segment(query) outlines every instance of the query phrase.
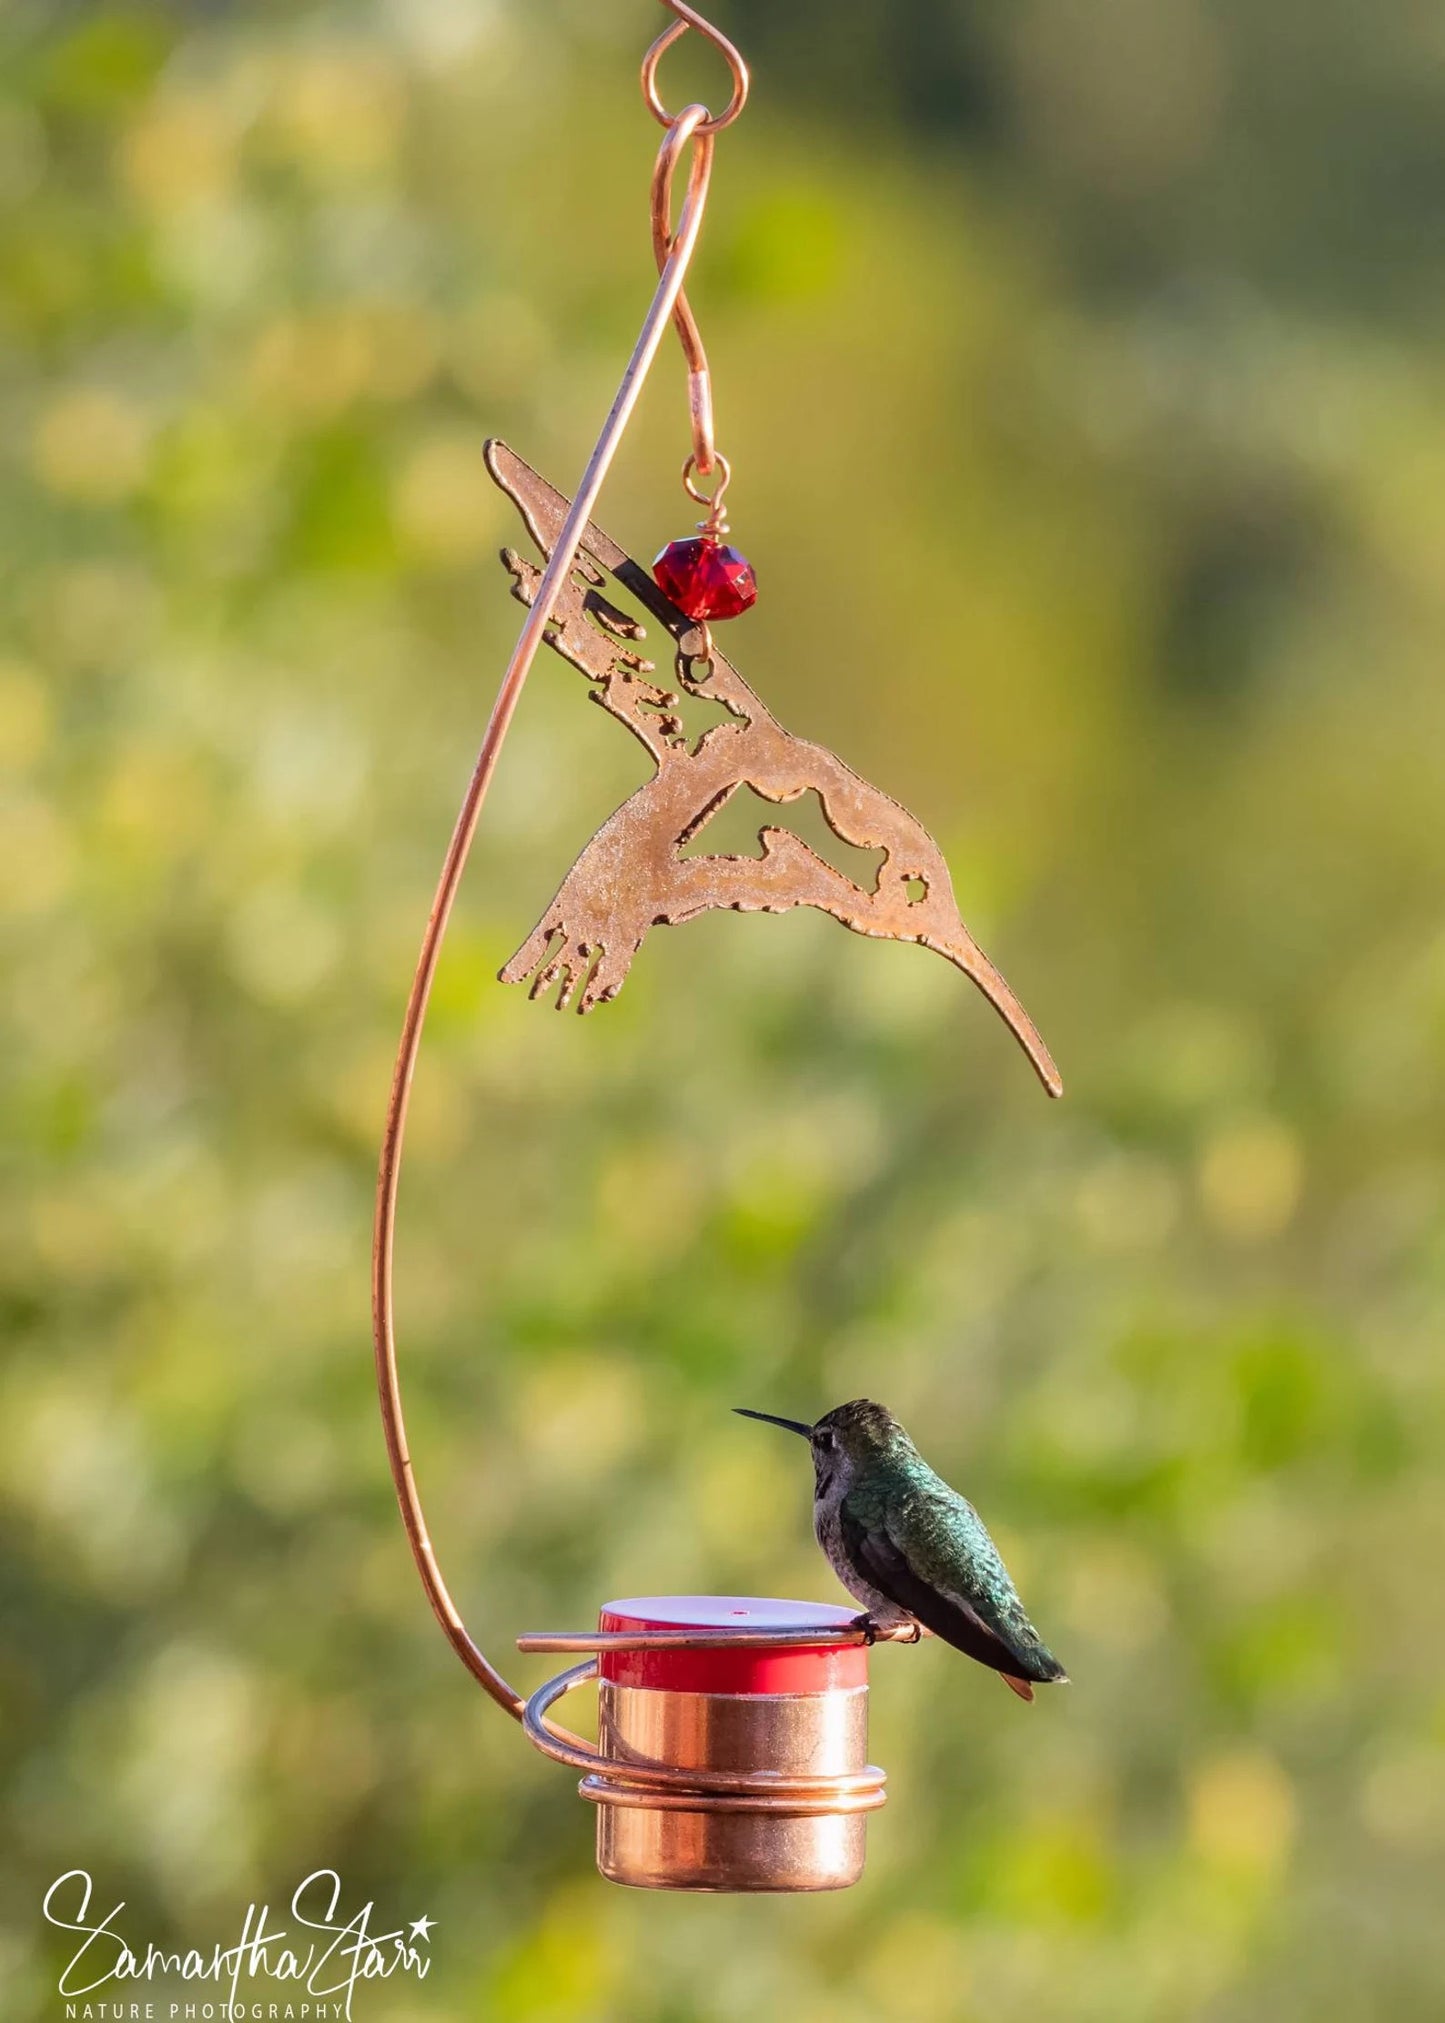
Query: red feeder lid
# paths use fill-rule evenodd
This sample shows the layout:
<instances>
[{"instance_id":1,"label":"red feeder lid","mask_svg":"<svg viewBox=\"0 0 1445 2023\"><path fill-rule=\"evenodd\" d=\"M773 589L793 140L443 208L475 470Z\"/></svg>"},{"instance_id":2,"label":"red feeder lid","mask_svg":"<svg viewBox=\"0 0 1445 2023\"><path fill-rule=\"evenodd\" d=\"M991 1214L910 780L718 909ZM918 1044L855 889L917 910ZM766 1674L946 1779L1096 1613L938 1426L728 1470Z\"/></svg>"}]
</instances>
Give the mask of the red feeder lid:
<instances>
[{"instance_id":1,"label":"red feeder lid","mask_svg":"<svg viewBox=\"0 0 1445 2023\"><path fill-rule=\"evenodd\" d=\"M617 1684L650 1689L721 1694L808 1694L867 1685L868 1645L861 1643L780 1644L600 1652L600 1676ZM728 1596L661 1596L623 1599L606 1604L599 1613L601 1631L630 1632L660 1629L850 1628L857 1612L825 1604L767 1598Z\"/></svg>"}]
</instances>

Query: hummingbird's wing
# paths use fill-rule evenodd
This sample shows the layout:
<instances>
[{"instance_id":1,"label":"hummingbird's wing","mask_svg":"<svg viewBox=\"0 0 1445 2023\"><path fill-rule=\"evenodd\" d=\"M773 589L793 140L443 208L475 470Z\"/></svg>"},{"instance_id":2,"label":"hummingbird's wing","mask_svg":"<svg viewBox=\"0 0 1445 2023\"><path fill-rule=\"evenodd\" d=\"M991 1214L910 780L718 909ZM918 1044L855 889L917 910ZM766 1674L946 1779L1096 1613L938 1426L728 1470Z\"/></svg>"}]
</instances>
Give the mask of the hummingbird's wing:
<instances>
[{"instance_id":1,"label":"hummingbird's wing","mask_svg":"<svg viewBox=\"0 0 1445 2023\"><path fill-rule=\"evenodd\" d=\"M849 1491L840 1508L844 1544L855 1564L875 1588L936 1634L977 1661L1014 1679L1044 1683L1064 1682L1068 1676L1033 1628L990 1536L974 1509L939 1479L936 1487L913 1487L887 1496Z\"/></svg>"}]
</instances>

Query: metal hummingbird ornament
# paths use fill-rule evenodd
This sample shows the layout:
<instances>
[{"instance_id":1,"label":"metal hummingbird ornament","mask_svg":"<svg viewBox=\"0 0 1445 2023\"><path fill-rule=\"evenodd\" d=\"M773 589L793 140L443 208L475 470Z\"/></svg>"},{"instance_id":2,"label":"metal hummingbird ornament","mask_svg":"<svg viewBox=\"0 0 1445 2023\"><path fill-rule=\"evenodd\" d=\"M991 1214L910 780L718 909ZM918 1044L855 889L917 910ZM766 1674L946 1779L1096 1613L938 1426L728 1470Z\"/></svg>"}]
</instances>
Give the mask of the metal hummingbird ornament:
<instances>
[{"instance_id":1,"label":"metal hummingbird ornament","mask_svg":"<svg viewBox=\"0 0 1445 2023\"><path fill-rule=\"evenodd\" d=\"M847 1886L862 1872L866 1815L884 1802L884 1773L866 1761L867 1658L871 1645L934 1634L1000 1673L1022 1698L1066 1675L1036 1633L978 1514L928 1467L901 1426L880 1406L857 1400L810 1424L749 1412L808 1437L815 1467L815 1529L833 1568L866 1615L824 1605L742 1597L647 1597L604 1605L597 1631L530 1634L519 1649L588 1655L528 1696L511 1687L470 1635L438 1567L407 1444L393 1314L393 1256L400 1170L412 1081L442 944L490 782L529 669L544 642L585 679L592 699L635 736L652 760L652 774L597 830L500 976L584 1014L616 997L648 932L716 909L765 914L812 906L861 936L920 945L953 962L998 1010L1051 1096L1061 1093L1058 1071L1031 1018L963 923L941 851L912 814L822 746L787 732L714 641L713 625L741 616L758 594L752 567L727 538L722 502L732 471L715 444L711 374L684 283L703 221L716 140L743 112L750 80L740 53L685 0L661 0L672 19L642 60L643 100L664 130L649 197L658 285L604 426L570 501L499 440L483 450L491 476L517 507L540 560L509 546L501 557L526 615L498 692L439 877L405 1011L380 1154L373 1261L374 1346L383 1431L403 1523L424 1589L443 1631L476 1680L543 1754L583 1772L580 1793L597 1807L597 1864L607 1878L647 1888L809 1891ZM688 496L707 508L695 534L666 544L649 572L593 522L601 486L670 321L687 361L691 449L681 474ZM708 851L708 826L744 788L782 809L814 793L835 837L879 861L869 885L835 868L782 821L761 827L756 855ZM691 29L726 59L733 91L722 113L694 103L672 114L657 91L661 55ZM599 1688L599 1742L595 1747L558 1725L550 1712L561 1696L591 1681ZM646 629L612 594L627 595L658 628L673 663L667 682L642 650ZM683 719L693 697L720 707L723 719L694 740ZM674 228L671 188L686 158L686 194Z\"/></svg>"},{"instance_id":2,"label":"metal hummingbird ornament","mask_svg":"<svg viewBox=\"0 0 1445 2023\"><path fill-rule=\"evenodd\" d=\"M974 981L1008 1024L1051 1095L1061 1092L1059 1074L1034 1024L961 920L943 854L915 817L824 748L787 733L713 642L707 626L677 607L649 574L591 521L581 532L573 568L557 590L545 642L591 682L593 699L633 733L654 762L654 775L594 834L540 922L500 973L504 983L531 982L534 997L557 989L556 1005L585 1013L616 996L650 927L685 922L710 909L773 913L809 905L862 935L920 944L946 957ZM741 787L784 805L815 791L830 828L845 844L884 855L871 891L839 871L787 828L763 827L760 856L683 854ZM673 642L678 690L719 703L730 715L691 745L676 710L680 695L653 682L655 666L635 649L645 629L603 595L609 575L653 615ZM518 508L544 559L553 555L570 503L505 445L492 440L484 451L491 476ZM519 601L534 607L543 570L508 547L502 555Z\"/></svg>"}]
</instances>

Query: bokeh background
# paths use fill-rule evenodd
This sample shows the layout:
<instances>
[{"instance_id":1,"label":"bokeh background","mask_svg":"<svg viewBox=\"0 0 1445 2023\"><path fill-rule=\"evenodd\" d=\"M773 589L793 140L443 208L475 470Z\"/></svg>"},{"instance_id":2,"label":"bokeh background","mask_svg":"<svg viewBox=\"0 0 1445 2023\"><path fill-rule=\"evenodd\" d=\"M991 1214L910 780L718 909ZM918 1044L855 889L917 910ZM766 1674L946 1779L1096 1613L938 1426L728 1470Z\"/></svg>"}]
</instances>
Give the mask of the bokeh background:
<instances>
[{"instance_id":1,"label":"bokeh background","mask_svg":"<svg viewBox=\"0 0 1445 2023\"><path fill-rule=\"evenodd\" d=\"M727 644L778 712L916 808L948 848L963 909L1050 1037L1069 1089L1050 1106L982 999L925 952L861 942L819 916L713 917L650 939L619 1002L583 1022L493 982L594 824L643 775L640 755L551 658L532 677L452 934L417 1090L399 1253L401 1335L415 1455L443 1562L472 1625L501 1659L521 1628L584 1623L610 1595L695 1588L839 1598L809 1538L807 1465L793 1443L728 1416L735 1402L808 1416L859 1392L884 1398L982 1507L1075 1684L1028 1710L940 1646L876 1658L873 1749L893 1780L861 1887L834 1900L667 1899L611 1890L591 1872L591 1812L471 1686L431 1624L396 1522L371 1389L366 1272L375 1148L402 1000L441 852L518 615L495 551L517 534L479 459L491 431L572 486L651 291L645 191L657 134L636 97L635 62L660 20L646 0L432 0L127 6L12 0L0 16L1 882L6 918L3 1270L3 2015L55 2018L59 1949L37 1910L52 1877L84 1865L134 1937L212 1944L323 1863L386 1921L436 1919L431 1976L360 1992L364 2023L1054 2018L1079 2023L1437 2020L1445 2000L1445 1497L1441 1491L1445 1266L1445 352L1445 25L1408 0L1022 0L718 0L758 72L747 118L723 139L694 293L713 353L734 526L763 590ZM669 340L601 517L638 554L688 529L682 369ZM723 88L704 51L674 51L663 74L674 103Z\"/></svg>"}]
</instances>

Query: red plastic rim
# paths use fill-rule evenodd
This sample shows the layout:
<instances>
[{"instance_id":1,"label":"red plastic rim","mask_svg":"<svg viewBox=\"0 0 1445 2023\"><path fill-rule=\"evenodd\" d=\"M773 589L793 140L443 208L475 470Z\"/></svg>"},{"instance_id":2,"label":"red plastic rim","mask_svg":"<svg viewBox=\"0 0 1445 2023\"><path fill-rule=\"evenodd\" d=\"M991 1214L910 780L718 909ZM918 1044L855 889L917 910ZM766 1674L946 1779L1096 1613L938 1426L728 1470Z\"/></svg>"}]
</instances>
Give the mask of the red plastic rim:
<instances>
[{"instance_id":1,"label":"red plastic rim","mask_svg":"<svg viewBox=\"0 0 1445 2023\"><path fill-rule=\"evenodd\" d=\"M599 1657L600 1676L614 1683L644 1689L736 1695L763 1694L812 1694L867 1685L868 1646L857 1643L798 1645L778 1644L766 1647L601 1652ZM657 1629L849 1628L857 1612L825 1604L755 1597L693 1595L630 1598L607 1603L599 1613L600 1630L630 1632Z\"/></svg>"}]
</instances>

